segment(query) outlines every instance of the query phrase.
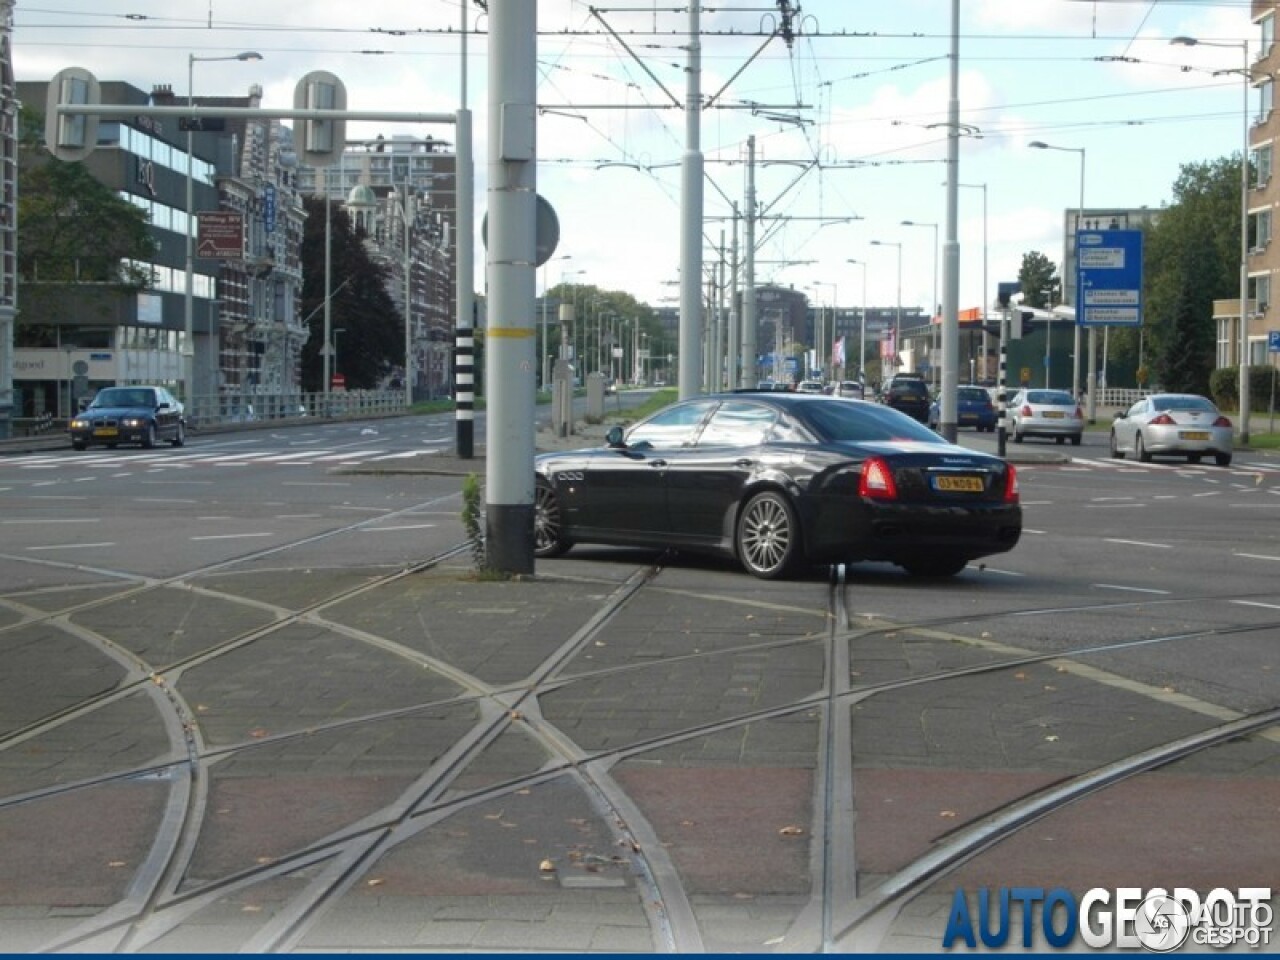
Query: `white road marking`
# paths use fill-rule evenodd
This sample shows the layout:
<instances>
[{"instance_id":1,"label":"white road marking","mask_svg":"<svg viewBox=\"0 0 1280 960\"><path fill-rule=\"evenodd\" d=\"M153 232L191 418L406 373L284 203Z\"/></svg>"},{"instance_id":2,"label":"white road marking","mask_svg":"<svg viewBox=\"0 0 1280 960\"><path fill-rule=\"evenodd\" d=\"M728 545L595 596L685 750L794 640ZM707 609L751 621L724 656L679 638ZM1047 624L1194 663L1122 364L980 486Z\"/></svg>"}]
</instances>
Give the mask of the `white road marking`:
<instances>
[{"instance_id":1,"label":"white road marking","mask_svg":"<svg viewBox=\"0 0 1280 960\"><path fill-rule=\"evenodd\" d=\"M117 545L113 542L101 542L97 543L81 543L58 545L37 546L27 547L27 551L42 551L72 549L81 549L111 547Z\"/></svg>"},{"instance_id":2,"label":"white road marking","mask_svg":"<svg viewBox=\"0 0 1280 960\"><path fill-rule=\"evenodd\" d=\"M1133 545L1153 548L1168 549L1172 548L1170 544L1166 544L1138 541L1110 538L1104 538L1105 542L1108 542L1123 545Z\"/></svg>"},{"instance_id":3,"label":"white road marking","mask_svg":"<svg viewBox=\"0 0 1280 960\"><path fill-rule=\"evenodd\" d=\"M195 541L218 540L226 539L249 538L266 537L273 536L273 532L253 532L251 533L211 535L193 536L188 539Z\"/></svg>"},{"instance_id":4,"label":"white road marking","mask_svg":"<svg viewBox=\"0 0 1280 960\"><path fill-rule=\"evenodd\" d=\"M1280 610L1280 605L1276 604L1270 604L1254 601L1235 600L1230 602L1240 605L1259 607L1269 609L1275 609Z\"/></svg>"},{"instance_id":5,"label":"white road marking","mask_svg":"<svg viewBox=\"0 0 1280 960\"><path fill-rule=\"evenodd\" d=\"M404 525L391 527L371 528L364 528L361 532L370 533L393 532L424 529L434 529L437 524L415 524L413 525Z\"/></svg>"},{"instance_id":6,"label":"white road marking","mask_svg":"<svg viewBox=\"0 0 1280 960\"><path fill-rule=\"evenodd\" d=\"M1096 583L1091 586L1096 588L1160 595L1170 595L1171 591L1159 589L1143 588L1122 585L1101 583Z\"/></svg>"},{"instance_id":7,"label":"white road marking","mask_svg":"<svg viewBox=\"0 0 1280 960\"><path fill-rule=\"evenodd\" d=\"M1261 555L1245 553L1234 553L1233 555L1244 558L1265 560L1274 561L1280 561L1280 556Z\"/></svg>"}]
</instances>

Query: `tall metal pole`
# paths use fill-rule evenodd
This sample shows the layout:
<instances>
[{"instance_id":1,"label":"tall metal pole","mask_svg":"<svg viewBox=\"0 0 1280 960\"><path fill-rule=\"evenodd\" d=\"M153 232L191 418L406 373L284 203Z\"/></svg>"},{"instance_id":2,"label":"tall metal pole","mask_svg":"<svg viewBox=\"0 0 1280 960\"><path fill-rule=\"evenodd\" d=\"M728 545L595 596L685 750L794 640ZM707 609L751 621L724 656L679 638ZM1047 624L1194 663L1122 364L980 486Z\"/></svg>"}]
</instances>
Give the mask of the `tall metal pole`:
<instances>
[{"instance_id":1,"label":"tall metal pole","mask_svg":"<svg viewBox=\"0 0 1280 960\"><path fill-rule=\"evenodd\" d=\"M951 0L951 19L950 94L949 100L946 205L946 238L943 257L942 364L940 415L941 436L953 444L957 439L958 424L957 407L959 319L958 309L959 291L959 245L957 232L960 122L959 117L959 0Z\"/></svg>"},{"instance_id":2,"label":"tall metal pole","mask_svg":"<svg viewBox=\"0 0 1280 960\"><path fill-rule=\"evenodd\" d=\"M413 405L413 383L415 376L415 368L413 352L411 291L412 266L411 257L411 218L413 214L410 208L410 196L411 186L406 178L404 195L401 199L402 213L402 224L404 232L403 255L405 313L404 351L405 355L405 403L406 409Z\"/></svg>"},{"instance_id":3,"label":"tall metal pole","mask_svg":"<svg viewBox=\"0 0 1280 960\"><path fill-rule=\"evenodd\" d=\"M473 326L474 294L474 169L472 150L472 117L467 105L467 3L461 3L461 36L462 48L460 107L456 114L456 135L455 172L457 203L455 359L454 382L455 404L455 449L460 459L472 459L474 451L474 336Z\"/></svg>"},{"instance_id":4,"label":"tall metal pole","mask_svg":"<svg viewBox=\"0 0 1280 960\"><path fill-rule=\"evenodd\" d=\"M536 189L536 5L528 0L489 0L488 217L487 271L490 298L487 326L487 376L486 559L491 568L506 574L532 574L534 569L534 384L536 327L533 314L536 297L535 259Z\"/></svg>"},{"instance_id":5,"label":"tall metal pole","mask_svg":"<svg viewBox=\"0 0 1280 960\"><path fill-rule=\"evenodd\" d=\"M748 138L748 160L746 170L746 188L744 222L744 270L745 276L742 297L741 376L745 386L754 386L757 379L758 327L755 282L755 227L756 206L755 183L755 137L751 134Z\"/></svg>"},{"instance_id":6,"label":"tall metal pole","mask_svg":"<svg viewBox=\"0 0 1280 960\"><path fill-rule=\"evenodd\" d=\"M1085 164L1086 156L1084 148L1080 148L1080 189L1076 221L1077 240L1075 244L1075 262L1076 276L1074 286L1075 294L1073 298L1076 314L1073 335L1072 396L1078 399L1080 392L1080 357L1082 349L1082 328L1080 324L1083 314L1081 307L1082 296L1079 287L1079 258L1078 235L1083 226L1083 218L1085 190ZM1089 392L1091 398L1093 394L1092 387Z\"/></svg>"},{"instance_id":7,"label":"tall metal pole","mask_svg":"<svg viewBox=\"0 0 1280 960\"><path fill-rule=\"evenodd\" d=\"M1248 258L1248 208L1249 134L1249 93L1251 82L1248 55L1248 42L1244 40L1241 44L1243 62L1242 67L1244 93L1243 108L1243 138L1241 164L1241 255L1239 293L1240 313L1239 380L1238 391L1239 395L1240 441L1243 446L1249 443L1250 405L1249 357Z\"/></svg>"},{"instance_id":8,"label":"tall metal pole","mask_svg":"<svg viewBox=\"0 0 1280 960\"><path fill-rule=\"evenodd\" d=\"M194 402L194 320L194 258L193 235L195 224L193 177L193 134L189 123L186 138L186 169L185 202L186 211L185 240L184 334L181 353L182 363L183 400L189 407ZM195 55L188 54L188 90L187 105L189 109L193 106L193 82Z\"/></svg>"},{"instance_id":9,"label":"tall metal pole","mask_svg":"<svg viewBox=\"0 0 1280 960\"><path fill-rule=\"evenodd\" d=\"M700 0L691 0L689 6L685 117L686 148L682 157L681 252L678 395L681 400L702 393L702 300L701 289L702 267L703 159L700 146L701 94Z\"/></svg>"},{"instance_id":10,"label":"tall metal pole","mask_svg":"<svg viewBox=\"0 0 1280 960\"><path fill-rule=\"evenodd\" d=\"M728 331L726 356L727 390L735 390L742 386L741 365L742 340L741 303L739 286L738 205L734 202L730 262Z\"/></svg>"},{"instance_id":11,"label":"tall metal pole","mask_svg":"<svg viewBox=\"0 0 1280 960\"><path fill-rule=\"evenodd\" d=\"M323 375L322 392L324 401L322 415L326 417L330 414L330 400L332 369L332 322L331 312L332 294L332 228L331 191L328 185L328 173L331 168L325 169L326 186L326 207L324 265L323 334L324 340L321 352L323 357ZM345 178L340 175L340 187Z\"/></svg>"}]
</instances>

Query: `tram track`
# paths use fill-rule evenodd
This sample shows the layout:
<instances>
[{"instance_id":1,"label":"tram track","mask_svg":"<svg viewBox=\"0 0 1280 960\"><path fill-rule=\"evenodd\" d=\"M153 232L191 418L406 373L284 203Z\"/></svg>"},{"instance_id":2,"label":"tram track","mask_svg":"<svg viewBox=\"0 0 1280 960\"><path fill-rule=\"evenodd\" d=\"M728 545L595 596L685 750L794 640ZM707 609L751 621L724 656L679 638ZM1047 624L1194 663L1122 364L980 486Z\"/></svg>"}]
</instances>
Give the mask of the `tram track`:
<instances>
[{"instance_id":1,"label":"tram track","mask_svg":"<svg viewBox=\"0 0 1280 960\"><path fill-rule=\"evenodd\" d=\"M799 912L788 949L820 951L847 948L860 929L891 913L941 876L1029 824L1090 793L1234 738L1258 733L1280 723L1274 709L1218 723L1201 734L1150 747L989 813L870 891L857 890L858 852L855 842L850 710L855 704L904 689L996 674L1035 664L1280 629L1276 620L1088 644L1053 651L999 656L978 664L867 684L853 683L850 650L859 641L891 634L950 630L1068 611L1074 614L1181 604L1240 603L1267 598L1246 593L967 612L958 616L853 625L845 570L834 568L825 593L825 631L739 643L662 659L666 668L822 642L825 665L821 685L807 696L603 749L585 748L543 715L538 698L552 691L652 668L643 662L583 669L580 654L609 633L618 614L661 595L698 596L698 591L661 584L662 563L638 568L614 589L520 682L492 684L372 632L328 619L325 610L425 571L460 554L468 544L454 544L428 558L293 607L235 596L200 582L210 576L424 507L417 505L221 562L44 613L27 606L19 620L0 628L0 634L36 624L54 624L129 665L130 675L118 687L0 736L0 753L145 689L168 728L172 752L167 761L0 799L0 811L120 780L170 777L170 805L147 862L135 873L129 898L45 945L49 952L90 949L126 953L153 947L170 931L224 895L313 866L321 871L242 947L258 953L304 949L308 932L387 852L463 810L567 777L574 781L612 831L648 912L655 949L693 953L705 947L696 911L679 867L663 847L663 834L610 772L621 761L721 732L814 710L821 718L814 784L811 904ZM323 733L385 722L446 705L474 705L480 715L467 734L393 802L362 825L315 841L267 864L183 888L207 812L209 769L223 759ZM200 717L177 689L182 674L300 623L315 625L431 670L463 687L460 695L213 747L200 734ZM167 589L188 589L270 610L275 619L169 663L152 663L71 622L75 615L121 599ZM555 758L536 772L476 788L449 792L461 771L515 724Z\"/></svg>"}]
</instances>

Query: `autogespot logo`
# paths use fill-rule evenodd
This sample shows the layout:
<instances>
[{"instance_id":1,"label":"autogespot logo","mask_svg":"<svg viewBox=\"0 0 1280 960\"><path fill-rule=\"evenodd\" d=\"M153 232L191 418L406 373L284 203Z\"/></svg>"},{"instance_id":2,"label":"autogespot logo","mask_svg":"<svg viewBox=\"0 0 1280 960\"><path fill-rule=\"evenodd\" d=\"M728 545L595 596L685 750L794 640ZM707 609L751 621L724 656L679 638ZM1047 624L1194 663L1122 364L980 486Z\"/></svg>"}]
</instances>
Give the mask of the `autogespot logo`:
<instances>
[{"instance_id":1,"label":"autogespot logo","mask_svg":"<svg viewBox=\"0 0 1280 960\"><path fill-rule=\"evenodd\" d=\"M1238 947L1255 948L1270 946L1274 917L1271 888L1216 888L1203 898L1192 889L1093 888L1080 897L1063 888L1013 887L994 890L980 887L972 898L963 888L955 891L942 945L945 950L959 945L1002 949L1014 938L1025 948L1043 945L1064 950L1079 941L1093 949L1143 949L1160 954L1176 950L1189 942L1194 949Z\"/></svg>"}]
</instances>

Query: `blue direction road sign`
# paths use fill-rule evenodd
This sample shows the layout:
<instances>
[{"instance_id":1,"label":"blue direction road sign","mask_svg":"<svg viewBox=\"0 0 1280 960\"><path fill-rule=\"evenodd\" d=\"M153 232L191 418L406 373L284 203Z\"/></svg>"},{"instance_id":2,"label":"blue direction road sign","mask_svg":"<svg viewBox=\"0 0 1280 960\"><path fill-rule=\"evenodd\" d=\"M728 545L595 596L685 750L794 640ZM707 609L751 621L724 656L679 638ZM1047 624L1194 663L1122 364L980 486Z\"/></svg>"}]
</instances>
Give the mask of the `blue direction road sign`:
<instances>
[{"instance_id":1,"label":"blue direction road sign","mask_svg":"<svg viewBox=\"0 0 1280 960\"><path fill-rule=\"evenodd\" d=\"M1079 230L1076 235L1077 245L1078 282L1077 323L1082 326L1141 326L1142 319L1143 233L1138 230Z\"/></svg>"},{"instance_id":2,"label":"blue direction road sign","mask_svg":"<svg viewBox=\"0 0 1280 960\"><path fill-rule=\"evenodd\" d=\"M1274 353L1280 353L1280 331L1268 331L1268 351Z\"/></svg>"}]
</instances>

